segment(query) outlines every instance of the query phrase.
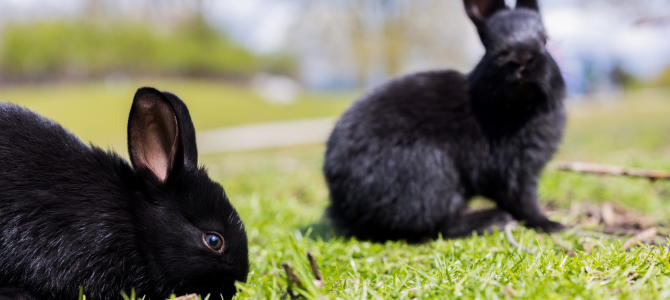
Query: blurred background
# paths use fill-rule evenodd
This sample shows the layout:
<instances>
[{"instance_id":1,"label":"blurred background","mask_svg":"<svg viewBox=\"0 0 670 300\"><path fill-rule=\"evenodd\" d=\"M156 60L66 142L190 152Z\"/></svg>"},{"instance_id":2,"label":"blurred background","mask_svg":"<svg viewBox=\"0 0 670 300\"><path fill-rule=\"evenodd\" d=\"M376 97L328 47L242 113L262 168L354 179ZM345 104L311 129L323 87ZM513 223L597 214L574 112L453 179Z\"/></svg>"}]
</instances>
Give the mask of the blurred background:
<instances>
[{"instance_id":1,"label":"blurred background","mask_svg":"<svg viewBox=\"0 0 670 300\"><path fill-rule=\"evenodd\" d=\"M0 27L2 31L0 64L2 84L99 80L116 81L141 76L196 78L212 78L248 84L249 80L262 74L282 76L309 90L334 91L369 88L395 76L426 69L449 68L465 71L471 69L483 52L475 32L463 13L461 0L253 0L244 1L222 0L136 0L2 0L0 4ZM595 94L607 95L628 87L667 84L670 47L669 35L670 7L667 1L597 0L591 1L541 0L545 24L551 36L551 49L559 62L570 85L570 94L576 97ZM276 78L259 76L258 82Z\"/></svg>"},{"instance_id":2,"label":"blurred background","mask_svg":"<svg viewBox=\"0 0 670 300\"><path fill-rule=\"evenodd\" d=\"M466 17L460 0L9 0L0 0L0 100L24 105L59 122L86 141L112 148L125 156L125 125L135 89L147 86L172 91L184 99L192 113L203 163L228 189L242 195L257 194L314 204L315 213L321 211L328 199L320 172L324 141L337 117L360 95L390 78L417 71L449 68L468 73L484 53L474 27ZM570 121L558 159L589 161L670 170L670 3L666 0L540 0L543 18L550 37L549 48L559 64L568 85ZM561 173L549 167L540 190L543 201L565 207L575 200L595 202L614 201L639 210L665 216L670 187L662 183Z\"/></svg>"}]
</instances>

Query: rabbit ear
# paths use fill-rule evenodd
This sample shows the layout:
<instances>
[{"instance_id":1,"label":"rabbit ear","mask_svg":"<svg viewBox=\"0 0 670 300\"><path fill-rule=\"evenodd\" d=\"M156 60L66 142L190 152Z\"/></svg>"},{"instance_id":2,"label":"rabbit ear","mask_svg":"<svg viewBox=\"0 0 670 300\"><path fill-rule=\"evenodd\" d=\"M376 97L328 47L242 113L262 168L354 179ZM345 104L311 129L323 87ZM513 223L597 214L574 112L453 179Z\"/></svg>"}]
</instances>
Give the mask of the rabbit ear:
<instances>
[{"instance_id":1,"label":"rabbit ear","mask_svg":"<svg viewBox=\"0 0 670 300\"><path fill-rule=\"evenodd\" d=\"M516 8L526 8L531 9L537 11L539 11L539 6L537 0L517 0L516 4Z\"/></svg>"},{"instance_id":2,"label":"rabbit ear","mask_svg":"<svg viewBox=\"0 0 670 300\"><path fill-rule=\"evenodd\" d=\"M128 144L131 161L135 169L141 174L147 171L151 172L160 182L164 183L175 165L175 160L180 149L179 125L174 111L164 95L160 92L152 88L141 88L136 92L130 113L128 125Z\"/></svg>"},{"instance_id":3,"label":"rabbit ear","mask_svg":"<svg viewBox=\"0 0 670 300\"><path fill-rule=\"evenodd\" d=\"M197 150L195 129L188 109L184 102L175 95L169 92L163 91L163 94L170 103L173 109L179 124L179 132L181 144L183 148L184 164L188 164L193 166L197 166L198 155Z\"/></svg>"},{"instance_id":4,"label":"rabbit ear","mask_svg":"<svg viewBox=\"0 0 670 300\"><path fill-rule=\"evenodd\" d=\"M506 8L505 1L503 0L464 0L465 9L467 14L474 23L478 26L482 24L491 16L498 11Z\"/></svg>"}]
</instances>

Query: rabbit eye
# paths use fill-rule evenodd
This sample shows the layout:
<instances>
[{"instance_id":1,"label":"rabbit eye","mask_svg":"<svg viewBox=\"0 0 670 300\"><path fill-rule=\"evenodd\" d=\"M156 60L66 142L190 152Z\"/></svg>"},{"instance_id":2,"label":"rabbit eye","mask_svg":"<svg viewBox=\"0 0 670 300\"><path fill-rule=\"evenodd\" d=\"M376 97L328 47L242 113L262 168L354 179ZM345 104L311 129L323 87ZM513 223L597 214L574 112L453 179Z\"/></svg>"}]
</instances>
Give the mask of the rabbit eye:
<instances>
[{"instance_id":1,"label":"rabbit eye","mask_svg":"<svg viewBox=\"0 0 670 300\"><path fill-rule=\"evenodd\" d=\"M222 252L224 244L224 240L223 239L218 233L214 233L210 232L211 233L203 233L203 243L210 249L218 253Z\"/></svg>"}]
</instances>

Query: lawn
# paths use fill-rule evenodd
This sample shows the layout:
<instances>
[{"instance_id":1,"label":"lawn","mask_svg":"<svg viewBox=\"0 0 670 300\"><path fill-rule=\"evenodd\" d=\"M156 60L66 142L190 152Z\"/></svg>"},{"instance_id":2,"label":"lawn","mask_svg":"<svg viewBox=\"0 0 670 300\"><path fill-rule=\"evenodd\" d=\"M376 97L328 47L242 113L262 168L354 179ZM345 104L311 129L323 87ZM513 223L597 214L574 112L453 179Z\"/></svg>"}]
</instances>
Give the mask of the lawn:
<instances>
[{"instance_id":1,"label":"lawn","mask_svg":"<svg viewBox=\"0 0 670 300\"><path fill-rule=\"evenodd\" d=\"M279 299L288 285L281 263L287 262L296 269L305 286L302 292L307 298L378 299L450 298L470 299L670 299L670 254L667 246L639 245L626 250L621 246L627 237L616 239L586 237L577 233L578 229L598 230L599 224L581 224L574 229L551 236L520 227L514 231L515 239L536 253L531 255L512 246L502 233L452 240L438 240L422 244L409 244L401 242L373 243L337 237L322 213L329 200L321 172L323 145L307 145L289 148L209 155L200 157L213 178L222 183L245 223L250 244L251 273L247 284L241 284L237 299ZM623 97L606 102L588 101L570 104L570 118L564 142L555 160L580 160L647 168L670 170L670 90L626 92ZM644 215L651 222L666 223L670 214L670 183L637 179L576 174L557 171L553 161L543 175L540 187L541 201L555 210L552 218L573 225L579 218L565 212L575 203L599 204L609 202ZM117 93L101 84L88 84L81 86L3 89L0 98L28 106L65 124L78 134L93 141L106 141L123 138L128 107L132 98L132 89ZM187 101L198 129L264 121L338 115L351 101L340 96L308 96L292 106L280 107L264 103L250 92L234 86L192 82L175 82L158 82L159 88L173 91ZM326 285L321 290L313 285L305 251L314 253ZM476 206L490 205L486 200L478 199Z\"/></svg>"},{"instance_id":2,"label":"lawn","mask_svg":"<svg viewBox=\"0 0 670 300\"><path fill-rule=\"evenodd\" d=\"M202 130L251 123L308 118L336 116L349 106L353 97L346 95L330 95L303 93L293 105L277 105L266 102L251 90L242 86L216 81L150 79L135 79L129 82L101 82L9 87L0 87L0 100L25 106L54 120L69 129L83 140L98 144L114 146L120 151L125 151L124 145L128 115L136 88L146 86L169 91L179 96L188 105L196 130Z\"/></svg>"},{"instance_id":3,"label":"lawn","mask_svg":"<svg viewBox=\"0 0 670 300\"><path fill-rule=\"evenodd\" d=\"M456 240L440 240L414 246L401 242L373 243L336 237L322 213L327 203L327 192L320 170L324 148L320 144L293 148L204 156L213 176L223 184L245 221L250 242L251 274L248 283L242 286L238 299L280 298L287 285L281 262L287 262L297 268L306 286L307 298L380 299L446 298L473 299L670 299L670 255L667 247L641 245L624 251L622 244L628 237L613 240L587 237L575 233L579 229L599 230L600 225L582 225L553 237L523 228L513 231L517 241L536 252L535 257L511 246L502 233ZM577 160L670 170L670 90L627 92L623 99L606 102L585 101L571 104L568 129L557 160ZM608 202L645 215L653 222L665 223L670 215L670 183L639 179L594 176L556 171L554 161L544 173L540 187L542 202L565 212L574 203L598 204ZM323 290L313 287L305 251L314 252L325 281ZM567 214L556 213L551 217L572 225L577 220ZM487 206L486 200L477 200L477 206Z\"/></svg>"}]
</instances>

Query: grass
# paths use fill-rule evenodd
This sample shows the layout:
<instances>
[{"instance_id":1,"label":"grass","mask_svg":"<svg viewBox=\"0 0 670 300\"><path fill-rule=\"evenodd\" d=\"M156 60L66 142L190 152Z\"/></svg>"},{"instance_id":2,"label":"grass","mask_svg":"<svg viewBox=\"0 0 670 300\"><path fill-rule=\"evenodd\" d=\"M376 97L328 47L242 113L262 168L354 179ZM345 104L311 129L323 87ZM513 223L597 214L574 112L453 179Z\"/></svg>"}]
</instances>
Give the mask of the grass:
<instances>
[{"instance_id":1,"label":"grass","mask_svg":"<svg viewBox=\"0 0 670 300\"><path fill-rule=\"evenodd\" d=\"M340 95L324 95L303 93L293 105L277 105L266 102L252 91L244 87L222 82L212 81L144 79L136 79L129 82L102 82L9 87L0 87L0 100L25 106L54 120L69 129L83 140L97 144L114 146L121 153L125 152L124 147L128 114L136 87L149 86L175 93L188 105L196 130L202 130L251 123L321 117L338 116L351 102L352 97Z\"/></svg>"},{"instance_id":2,"label":"grass","mask_svg":"<svg viewBox=\"0 0 670 300\"><path fill-rule=\"evenodd\" d=\"M286 261L296 268L305 285L304 296L309 299L330 298L353 299L413 299L417 298L460 299L670 299L670 254L667 246L640 246L624 251L621 241L580 237L569 231L557 234L555 238L521 227L513 232L517 241L538 253L532 256L511 246L500 232L456 240L438 240L422 244L409 244L402 242L373 243L337 237L323 214L329 198L320 170L324 148L321 144L298 147L202 156L200 161L209 167L211 176L222 183L245 223L250 244L251 273L247 283L239 285L240 291L236 299L280 299L287 285L281 263ZM631 92L611 103L583 103L571 105L568 129L557 160L581 160L639 167L670 170L670 90ZM667 220L670 215L670 183L637 179L584 175L556 171L551 163L543 175L540 186L541 201L563 209L575 202L614 202L646 214L656 221ZM291 108L277 107L254 100L245 101L228 95L252 95L242 89L208 83L190 83L168 82L164 88L173 90L187 100L198 129L260 121L331 115L339 113L350 102L303 100ZM87 127L99 123L111 122L102 126L125 128L125 116L133 91L117 95L98 84L80 88L66 86L28 91L21 89L0 91L0 100L23 99L19 101L71 126L75 132L89 134L90 139L96 140L97 131ZM316 255L326 286L321 290L313 285L304 252L310 250ZM67 106L76 104L90 110L85 116L67 110ZM51 101L38 97L32 100L18 95L62 95ZM101 90L109 96L91 99ZM102 132L111 135L112 130L101 127ZM568 255L565 246L574 251L576 255ZM123 104L107 103L119 98ZM86 101L101 101L100 107ZM555 216L565 223L568 217Z\"/></svg>"},{"instance_id":3,"label":"grass","mask_svg":"<svg viewBox=\"0 0 670 300\"><path fill-rule=\"evenodd\" d=\"M538 255L533 257L510 246L501 233L456 240L441 240L419 245L411 245L401 242L373 243L336 237L322 215L328 197L318 169L322 146L296 148L283 154L258 152L233 155L221 159L222 163L237 161L238 165L232 164L227 174L224 167L221 180L244 219L250 241L251 273L248 284L242 285L238 299L278 299L286 283L280 263L284 261L306 269L305 251L312 251L316 256L325 279L325 288L321 291L313 288L307 293L308 299L323 295L330 298L354 299L423 298L502 299L507 298L544 299L581 298L585 299L636 298L661 299L670 297L668 254L668 248L643 247L625 252L617 242L578 237L569 232L559 234L558 238L576 251L576 256L567 256L565 250L549 237L523 228L515 232L516 238L520 243L537 251ZM261 167L258 160L269 155L278 158L272 165ZM615 187L618 179L602 178L600 184L606 188ZM570 193L570 186L563 186L550 192L560 195ZM247 158L254 167L242 168L239 163ZM311 277L308 272L302 271L303 282L309 284ZM591 242L597 245L590 252L584 245ZM428 285L436 285L426 290L411 290ZM632 187L641 182L632 181L625 183ZM654 195L653 189L645 191L647 195ZM550 183L544 179L543 190ZM624 194L622 200L631 196Z\"/></svg>"},{"instance_id":4,"label":"grass","mask_svg":"<svg viewBox=\"0 0 670 300\"><path fill-rule=\"evenodd\" d=\"M401 242L373 243L337 237L323 215L327 202L327 192L320 170L324 148L320 144L293 148L213 155L202 157L212 173L223 184L246 224L250 242L251 272L248 283L241 285L237 299L279 299L287 285L281 262L286 261L302 270L299 274L306 286L305 298L378 299L450 298L467 299L670 299L670 255L667 247L641 245L625 251L621 246L623 242L577 236L572 230L558 234L555 239L522 227L514 231L517 241L538 253L533 256L512 247L500 233L455 240L442 240L416 245ZM670 102L666 101L670 90L631 92L611 103L571 103L568 129L557 160L577 160L670 170ZM574 202L613 202L643 213L660 222L670 217L670 183L618 177L603 177L555 171L553 162L543 175L540 187L541 202L567 209ZM313 251L326 280L322 291L313 286L304 251ZM566 245L577 254L567 256ZM564 223L572 220L557 216Z\"/></svg>"}]
</instances>

